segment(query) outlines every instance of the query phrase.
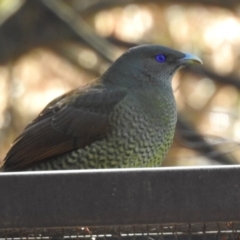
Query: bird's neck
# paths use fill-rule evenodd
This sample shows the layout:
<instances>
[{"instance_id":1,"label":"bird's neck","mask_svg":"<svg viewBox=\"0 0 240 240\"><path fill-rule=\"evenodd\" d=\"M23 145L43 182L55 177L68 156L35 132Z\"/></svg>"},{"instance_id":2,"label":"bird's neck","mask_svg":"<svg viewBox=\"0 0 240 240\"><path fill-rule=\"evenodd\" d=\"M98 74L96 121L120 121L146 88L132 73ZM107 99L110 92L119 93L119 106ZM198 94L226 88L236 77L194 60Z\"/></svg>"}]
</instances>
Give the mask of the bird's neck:
<instances>
[{"instance_id":1,"label":"bird's neck","mask_svg":"<svg viewBox=\"0 0 240 240\"><path fill-rule=\"evenodd\" d=\"M158 77L155 77L150 74L140 74L136 75L130 74L126 71L127 72L123 72L114 74L112 72L110 75L107 71L101 78L100 81L103 85L108 86L115 88L115 87L120 88L118 87L123 88L127 90L136 90L140 91L144 90L148 90L153 91L151 90L162 91L172 91L171 83L171 79L166 79L166 81L159 81Z\"/></svg>"}]
</instances>

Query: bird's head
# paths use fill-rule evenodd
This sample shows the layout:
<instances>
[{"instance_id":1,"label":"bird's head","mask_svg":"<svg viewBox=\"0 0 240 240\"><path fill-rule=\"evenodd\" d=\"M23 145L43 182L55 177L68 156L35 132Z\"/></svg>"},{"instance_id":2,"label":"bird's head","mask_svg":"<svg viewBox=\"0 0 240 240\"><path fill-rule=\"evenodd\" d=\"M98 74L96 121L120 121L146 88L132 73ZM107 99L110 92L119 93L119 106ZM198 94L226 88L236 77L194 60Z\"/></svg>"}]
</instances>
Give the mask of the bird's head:
<instances>
[{"instance_id":1,"label":"bird's head","mask_svg":"<svg viewBox=\"0 0 240 240\"><path fill-rule=\"evenodd\" d=\"M172 77L176 70L184 66L192 64L202 64L201 59L191 54L182 53L182 52L174 50L170 48L158 45L142 45L135 47L131 48L116 60L103 76L104 76L103 81L119 86L124 87L130 88L134 88L143 86L146 87L150 85L163 86L171 86L171 81Z\"/></svg>"}]
</instances>

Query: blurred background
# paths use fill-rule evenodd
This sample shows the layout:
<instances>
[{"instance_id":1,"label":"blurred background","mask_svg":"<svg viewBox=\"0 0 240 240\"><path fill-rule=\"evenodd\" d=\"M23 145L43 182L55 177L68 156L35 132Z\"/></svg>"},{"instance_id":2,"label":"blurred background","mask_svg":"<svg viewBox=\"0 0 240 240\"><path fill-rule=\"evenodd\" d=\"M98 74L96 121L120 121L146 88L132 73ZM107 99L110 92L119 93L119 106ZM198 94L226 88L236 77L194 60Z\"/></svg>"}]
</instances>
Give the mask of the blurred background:
<instances>
[{"instance_id":1,"label":"blurred background","mask_svg":"<svg viewBox=\"0 0 240 240\"><path fill-rule=\"evenodd\" d=\"M65 0L0 0L0 165L12 142L24 128L30 122L35 118L48 102L63 93L101 75L120 54L130 47L138 44L151 43L169 46L178 50L193 53L201 58L204 62L204 66L196 66L182 70L176 74L173 80L173 85L179 113L175 139L165 162L162 166L176 166L226 164L240 164L240 152L239 148L240 138L240 5L239 0L180 0L176 1L164 0Z\"/></svg>"}]
</instances>

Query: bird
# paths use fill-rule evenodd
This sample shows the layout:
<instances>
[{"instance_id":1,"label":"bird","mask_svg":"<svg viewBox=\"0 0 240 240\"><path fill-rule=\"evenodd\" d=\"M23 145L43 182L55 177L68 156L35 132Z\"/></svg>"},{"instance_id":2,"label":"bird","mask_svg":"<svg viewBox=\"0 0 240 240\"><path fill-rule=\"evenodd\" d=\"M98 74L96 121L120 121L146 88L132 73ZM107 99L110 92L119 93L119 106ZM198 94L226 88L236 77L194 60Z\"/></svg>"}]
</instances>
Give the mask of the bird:
<instances>
[{"instance_id":1,"label":"bird","mask_svg":"<svg viewBox=\"0 0 240 240\"><path fill-rule=\"evenodd\" d=\"M194 55L178 51L164 46L154 44L138 45L129 49L118 58L98 79L68 92L51 101L42 111L23 131L16 139L5 157L2 171L30 171L84 169L156 167L160 166L166 155L173 140L177 118L177 109L172 87L172 78L175 72L182 67L192 64L202 64L201 59Z\"/></svg>"}]
</instances>

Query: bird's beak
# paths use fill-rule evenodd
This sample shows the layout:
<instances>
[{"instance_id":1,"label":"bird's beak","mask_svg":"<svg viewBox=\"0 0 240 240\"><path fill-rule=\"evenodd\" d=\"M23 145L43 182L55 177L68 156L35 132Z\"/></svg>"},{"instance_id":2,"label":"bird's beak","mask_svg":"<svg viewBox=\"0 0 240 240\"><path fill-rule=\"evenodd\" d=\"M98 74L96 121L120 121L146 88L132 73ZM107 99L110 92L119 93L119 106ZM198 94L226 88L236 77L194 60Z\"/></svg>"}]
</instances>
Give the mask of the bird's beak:
<instances>
[{"instance_id":1,"label":"bird's beak","mask_svg":"<svg viewBox=\"0 0 240 240\"><path fill-rule=\"evenodd\" d=\"M192 64L203 64L202 60L196 56L192 54L186 53L185 52L185 57L184 57L180 59L179 60L180 64L184 66Z\"/></svg>"}]
</instances>

